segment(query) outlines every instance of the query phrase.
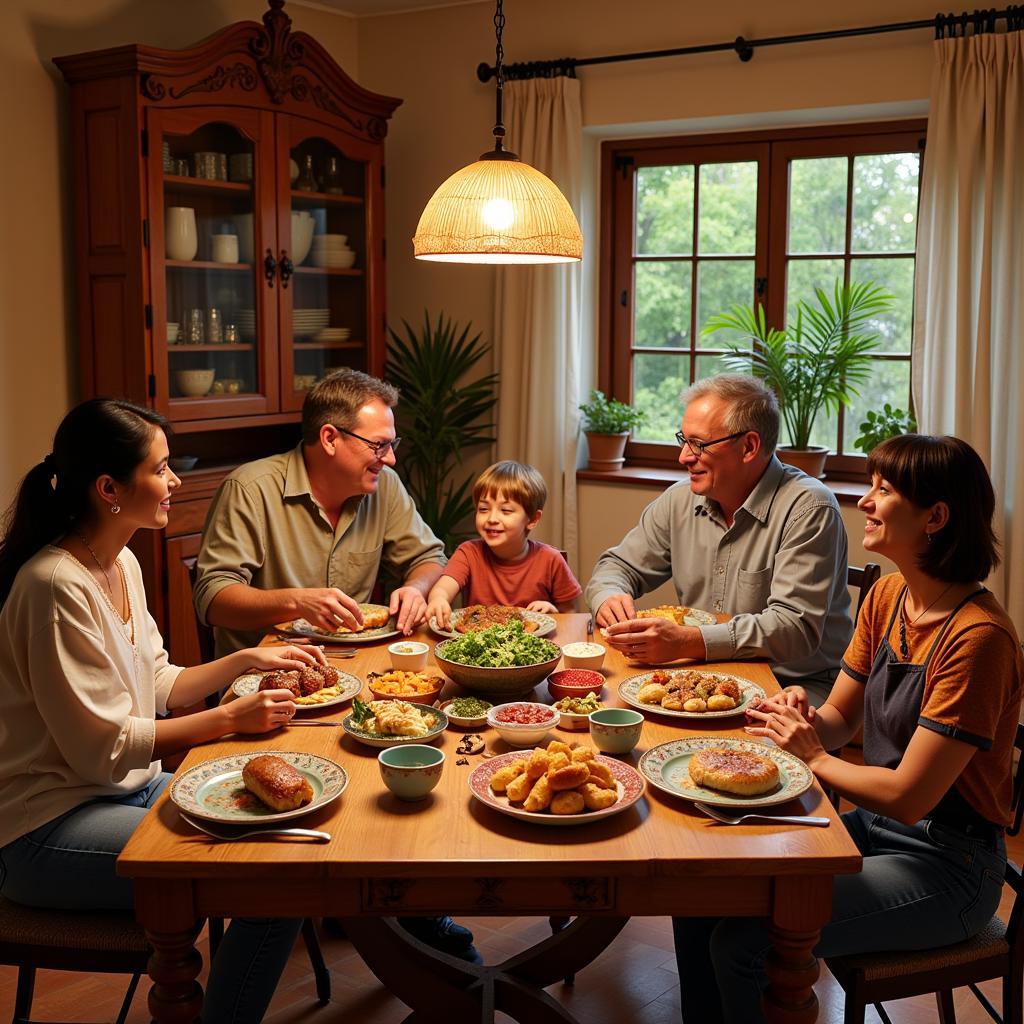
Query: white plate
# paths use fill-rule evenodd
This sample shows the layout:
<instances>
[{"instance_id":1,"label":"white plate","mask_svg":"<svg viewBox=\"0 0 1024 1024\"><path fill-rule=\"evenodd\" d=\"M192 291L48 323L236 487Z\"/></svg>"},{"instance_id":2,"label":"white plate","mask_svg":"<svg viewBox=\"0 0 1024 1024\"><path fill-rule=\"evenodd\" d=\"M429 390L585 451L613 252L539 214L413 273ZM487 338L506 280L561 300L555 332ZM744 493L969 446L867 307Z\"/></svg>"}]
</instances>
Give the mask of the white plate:
<instances>
[{"instance_id":1,"label":"white plate","mask_svg":"<svg viewBox=\"0 0 1024 1024\"><path fill-rule=\"evenodd\" d=\"M339 670L339 680L338 684L341 688L339 695L322 702L309 704L297 703L296 707L298 711L310 711L330 707L347 701L358 695L362 689L363 684L357 677ZM232 690L238 698L258 691L263 676L270 673L258 672L244 674L233 681Z\"/></svg>"},{"instance_id":2,"label":"white plate","mask_svg":"<svg viewBox=\"0 0 1024 1024\"><path fill-rule=\"evenodd\" d=\"M535 612L519 608L524 620L533 622L537 624L537 628L531 634L540 637L546 636L554 632L557 627L557 622L552 616L542 613ZM444 630L439 627L435 617L431 616L428 623L429 627L436 635L447 638L459 637L465 635L455 630ZM454 609L451 616L453 626L457 624L465 613L465 609Z\"/></svg>"},{"instance_id":3,"label":"white plate","mask_svg":"<svg viewBox=\"0 0 1024 1024\"><path fill-rule=\"evenodd\" d=\"M448 728L448 716L442 711L427 705L413 705L418 710L435 716L435 724L425 735L415 736L384 735L368 733L353 724L351 712L342 722L345 732L357 741L371 747L382 748L411 744L427 744L432 742Z\"/></svg>"},{"instance_id":4,"label":"white plate","mask_svg":"<svg viewBox=\"0 0 1024 1024\"><path fill-rule=\"evenodd\" d=\"M306 620L301 618L275 627L281 632L322 641L328 643L360 643L365 641L385 639L399 635L401 631L395 627L395 618L391 617L385 626L356 632L338 633L327 631L314 626ZM376 608L382 606L370 606Z\"/></svg>"},{"instance_id":5,"label":"white plate","mask_svg":"<svg viewBox=\"0 0 1024 1024\"><path fill-rule=\"evenodd\" d=\"M718 620L714 614L697 608L690 607L690 613L684 617L684 625L696 626L717 624ZM603 627L600 632L605 637L608 635ZM648 609L636 609L640 612Z\"/></svg>"},{"instance_id":6,"label":"white plate","mask_svg":"<svg viewBox=\"0 0 1024 1024\"><path fill-rule=\"evenodd\" d=\"M690 712L665 709L661 705L641 702L637 697L638 691L652 679L653 671L632 676L623 681L618 688L618 694L625 703L636 709L670 717L690 719L707 719L729 717L742 713L745 707L754 699L765 699L766 694L762 687L745 678L726 673L707 671L711 674L734 680L740 687L741 699L736 708L718 711ZM674 671L704 671L702 670L677 669ZM659 671L673 673L671 669L663 669Z\"/></svg>"},{"instance_id":7,"label":"white plate","mask_svg":"<svg viewBox=\"0 0 1024 1024\"><path fill-rule=\"evenodd\" d=\"M620 813L632 806L644 795L644 782L636 770L629 765L614 759L598 755L597 760L609 768L615 778L618 797L616 803L605 809L570 815L555 815L548 812L533 812L511 803L506 795L494 793L489 784L496 771L517 760L525 760L523 751L515 751L480 762L469 775L469 787L473 796L483 804L503 814L542 825L559 826L585 824Z\"/></svg>"},{"instance_id":8,"label":"white plate","mask_svg":"<svg viewBox=\"0 0 1024 1024\"><path fill-rule=\"evenodd\" d=\"M201 819L234 824L263 824L299 817L330 803L344 792L349 780L346 770L332 760L311 753L270 750L257 750L212 759L188 770L174 780L170 786L169 797L183 812ZM272 754L280 757L300 771L311 784L315 795L310 803L290 811L274 812L245 789L242 783L242 769L250 759L265 754Z\"/></svg>"},{"instance_id":9,"label":"white plate","mask_svg":"<svg viewBox=\"0 0 1024 1024\"><path fill-rule=\"evenodd\" d=\"M794 799L810 788L814 780L813 774L803 761L773 745L763 744L755 740L703 737L691 737L663 743L650 749L641 757L638 767L644 778L657 788L669 794L719 807L748 809L775 805ZM698 749L725 748L758 754L771 759L779 767L780 783L777 790L749 798L695 785L689 777L688 768L690 758Z\"/></svg>"}]
</instances>

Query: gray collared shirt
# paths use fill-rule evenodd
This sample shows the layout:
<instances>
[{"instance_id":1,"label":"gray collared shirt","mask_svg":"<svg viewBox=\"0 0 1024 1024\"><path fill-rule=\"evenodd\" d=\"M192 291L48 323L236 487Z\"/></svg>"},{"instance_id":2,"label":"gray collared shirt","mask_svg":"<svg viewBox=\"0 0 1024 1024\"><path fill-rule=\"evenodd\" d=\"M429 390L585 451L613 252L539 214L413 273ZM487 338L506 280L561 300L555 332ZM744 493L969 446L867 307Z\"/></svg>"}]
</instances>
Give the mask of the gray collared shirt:
<instances>
[{"instance_id":1,"label":"gray collared shirt","mask_svg":"<svg viewBox=\"0 0 1024 1024\"><path fill-rule=\"evenodd\" d=\"M847 575L848 543L837 500L827 487L774 457L728 528L717 502L693 494L687 481L673 485L645 509L637 526L616 546L601 554L584 594L594 613L615 592L639 597L671 579L681 604L732 614L728 622L700 627L709 660L768 659L783 685L799 681L832 682L852 633Z\"/></svg>"},{"instance_id":2,"label":"gray collared shirt","mask_svg":"<svg viewBox=\"0 0 1024 1024\"><path fill-rule=\"evenodd\" d=\"M356 496L345 502L335 529L313 495L300 445L293 450L240 466L224 479L208 511L198 563L194 602L203 622L212 599L225 587L240 583L263 589L336 587L360 602L369 600L382 560L405 577L422 563L446 564L442 543L425 524L396 472L384 466L376 493ZM217 628L217 656L258 644L262 633Z\"/></svg>"}]
</instances>

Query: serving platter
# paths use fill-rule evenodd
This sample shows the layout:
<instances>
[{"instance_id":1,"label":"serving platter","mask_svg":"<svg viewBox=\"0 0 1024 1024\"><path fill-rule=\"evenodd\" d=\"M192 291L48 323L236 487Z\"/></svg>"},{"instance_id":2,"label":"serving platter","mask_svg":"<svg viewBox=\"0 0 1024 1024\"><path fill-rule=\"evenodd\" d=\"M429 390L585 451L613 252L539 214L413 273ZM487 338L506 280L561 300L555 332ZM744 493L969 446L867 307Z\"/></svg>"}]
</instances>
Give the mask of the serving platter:
<instances>
[{"instance_id":1,"label":"serving platter","mask_svg":"<svg viewBox=\"0 0 1024 1024\"><path fill-rule=\"evenodd\" d=\"M172 782L169 792L170 800L182 811L194 817L210 821L237 824L257 824L277 822L302 816L331 802L343 793L349 782L349 776L343 767L330 759L312 753L257 750L215 758L187 770ZM312 786L314 796L310 803L290 811L275 812L246 789L242 782L242 769L251 758L268 753L279 756L298 770Z\"/></svg>"},{"instance_id":2,"label":"serving platter","mask_svg":"<svg viewBox=\"0 0 1024 1024\"><path fill-rule=\"evenodd\" d=\"M510 802L506 795L493 792L490 788L490 780L498 770L516 761L525 759L523 751L513 751L481 762L471 772L468 780L470 791L475 799L500 813L541 825L562 826L585 824L618 814L632 806L644 795L644 781L635 769L623 762L600 755L595 758L611 771L615 779L618 798L616 803L607 808L571 815L555 815L548 812L529 811Z\"/></svg>"},{"instance_id":3,"label":"serving platter","mask_svg":"<svg viewBox=\"0 0 1024 1024\"><path fill-rule=\"evenodd\" d=\"M713 675L735 681L740 688L741 698L737 707L725 710L697 712L678 711L664 708L659 704L642 702L637 698L641 688L651 681L654 671L647 672L631 676L618 685L618 696L629 706L642 711L647 711L668 717L688 719L711 719L729 717L739 714L755 699L766 699L766 694L763 688L750 680L732 674L689 669L679 671L695 671L703 675ZM662 669L663 672L671 672L667 669Z\"/></svg>"},{"instance_id":4,"label":"serving platter","mask_svg":"<svg viewBox=\"0 0 1024 1024\"><path fill-rule=\"evenodd\" d=\"M796 798L810 788L814 780L814 775L803 761L775 746L752 740L705 737L690 737L666 742L650 749L640 759L638 769L645 779L657 788L669 794L719 807L745 809L776 805ZM761 755L772 760L780 771L780 784L773 792L746 797L696 785L689 776L689 761L696 751L710 748L724 748Z\"/></svg>"},{"instance_id":5,"label":"serving platter","mask_svg":"<svg viewBox=\"0 0 1024 1024\"><path fill-rule=\"evenodd\" d=\"M359 694L363 687L361 680L351 674L339 671L338 676L339 695L314 702L302 703L303 698L296 702L297 711L317 710L337 705L350 700ZM244 673L234 680L231 687L236 697L242 697L258 691L263 676L270 673L258 672Z\"/></svg>"},{"instance_id":6,"label":"serving platter","mask_svg":"<svg viewBox=\"0 0 1024 1024\"><path fill-rule=\"evenodd\" d=\"M434 716L436 722L425 734L418 736L370 733L362 729L353 722L352 712L343 719L342 724L345 732L355 740L367 746L378 748L385 748L402 745L431 743L447 728L449 721L448 716L442 711L427 705L414 705L419 712Z\"/></svg>"},{"instance_id":7,"label":"serving platter","mask_svg":"<svg viewBox=\"0 0 1024 1024\"><path fill-rule=\"evenodd\" d=\"M550 615L519 608L518 610L525 621L536 623L536 629L530 631L533 635L541 637L553 633L557 627L557 621ZM428 623L429 627L436 635L446 638L459 637L465 635L454 629L446 630L441 628L438 624L435 616L431 616ZM451 615L451 619L453 627L459 622L465 613L466 609L454 609Z\"/></svg>"},{"instance_id":8,"label":"serving platter","mask_svg":"<svg viewBox=\"0 0 1024 1024\"><path fill-rule=\"evenodd\" d=\"M327 643L362 643L367 641L391 638L400 634L394 617L390 617L384 626L353 632L349 631L343 632L331 631L315 626L305 619L301 618L277 625L275 628L280 632L300 637L315 639ZM388 612L387 606L364 604L363 609Z\"/></svg>"}]
</instances>

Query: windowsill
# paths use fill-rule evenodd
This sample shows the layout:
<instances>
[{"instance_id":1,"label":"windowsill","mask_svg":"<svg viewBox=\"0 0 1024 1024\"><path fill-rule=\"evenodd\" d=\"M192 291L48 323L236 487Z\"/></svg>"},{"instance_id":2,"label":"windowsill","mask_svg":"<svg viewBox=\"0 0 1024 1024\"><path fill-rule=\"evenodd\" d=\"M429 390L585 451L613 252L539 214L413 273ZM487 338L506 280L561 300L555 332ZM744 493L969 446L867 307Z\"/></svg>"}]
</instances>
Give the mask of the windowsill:
<instances>
[{"instance_id":1,"label":"windowsill","mask_svg":"<svg viewBox=\"0 0 1024 1024\"><path fill-rule=\"evenodd\" d=\"M626 465L620 470L608 472L581 469L577 470L577 481L604 483L622 486L653 487L663 488L687 479L686 472L665 467L649 467L633 465ZM840 504L853 505L868 491L868 485L866 481L837 480L826 478L823 482L835 495Z\"/></svg>"}]
</instances>

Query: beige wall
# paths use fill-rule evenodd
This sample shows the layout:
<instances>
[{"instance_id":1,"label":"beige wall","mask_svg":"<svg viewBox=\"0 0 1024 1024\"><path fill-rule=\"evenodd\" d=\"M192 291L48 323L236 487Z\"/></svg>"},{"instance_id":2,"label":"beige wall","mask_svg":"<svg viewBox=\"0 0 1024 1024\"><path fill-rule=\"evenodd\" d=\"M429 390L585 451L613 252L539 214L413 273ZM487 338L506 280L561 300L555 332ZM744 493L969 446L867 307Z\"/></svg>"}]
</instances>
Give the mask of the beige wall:
<instances>
[{"instance_id":1,"label":"beige wall","mask_svg":"<svg viewBox=\"0 0 1024 1024\"><path fill-rule=\"evenodd\" d=\"M78 396L71 239L71 182L68 164L67 91L51 57L137 42L174 49L188 46L235 21L260 19L267 5L261 0L6 0L0 6L0 136L4 141L4 156L0 163L0 489L0 505L6 506L21 475L47 452L56 424ZM321 10L288 4L295 27L316 36L354 78L358 78L356 35L353 20Z\"/></svg>"}]
</instances>

